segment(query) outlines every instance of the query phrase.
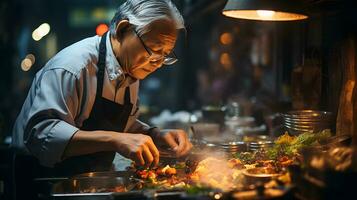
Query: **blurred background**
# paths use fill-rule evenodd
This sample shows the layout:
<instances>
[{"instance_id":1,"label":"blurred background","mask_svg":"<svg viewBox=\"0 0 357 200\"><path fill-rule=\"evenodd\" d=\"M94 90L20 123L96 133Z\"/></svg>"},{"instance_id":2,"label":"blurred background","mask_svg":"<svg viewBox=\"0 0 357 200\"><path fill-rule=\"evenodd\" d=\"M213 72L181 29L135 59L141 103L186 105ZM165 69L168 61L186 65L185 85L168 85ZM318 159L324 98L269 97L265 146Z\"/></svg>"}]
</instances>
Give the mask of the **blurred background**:
<instances>
[{"instance_id":1,"label":"blurred background","mask_svg":"<svg viewBox=\"0 0 357 200\"><path fill-rule=\"evenodd\" d=\"M313 109L330 111L337 116L341 88L343 84L343 73L345 45L349 38L355 38L357 16L352 1L342 0L305 0L304 2L310 13L309 20L286 22L267 22L228 18L222 15L222 10L225 6L226 0L173 0L184 16L187 28L187 35L182 34L177 42L175 51L180 61L173 66L164 67L141 82L140 94L142 119L151 123L166 126L165 118L187 123L198 122L207 111L224 112L225 117L240 116L248 116L253 118L256 126L265 125L262 131L267 132L271 131L271 120L277 113L297 109ZM81 39L105 32L115 10L124 0L59 0L55 1L37 0L1 0L0 5L0 52L1 58L0 89L0 143L7 144L11 141L12 126L21 108L33 78L37 71L42 68L49 59L63 48ZM222 119L206 115L210 119Z\"/></svg>"}]
</instances>

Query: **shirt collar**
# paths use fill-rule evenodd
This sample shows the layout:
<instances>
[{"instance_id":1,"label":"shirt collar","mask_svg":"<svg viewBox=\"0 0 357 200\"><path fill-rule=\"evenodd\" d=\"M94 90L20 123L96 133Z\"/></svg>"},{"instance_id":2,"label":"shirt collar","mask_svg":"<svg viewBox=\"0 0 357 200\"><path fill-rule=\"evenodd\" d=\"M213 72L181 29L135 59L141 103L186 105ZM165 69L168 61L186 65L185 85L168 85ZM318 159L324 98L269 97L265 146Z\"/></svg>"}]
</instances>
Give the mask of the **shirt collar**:
<instances>
[{"instance_id":1,"label":"shirt collar","mask_svg":"<svg viewBox=\"0 0 357 200\"><path fill-rule=\"evenodd\" d=\"M110 32L108 32L106 39L106 46L107 50L106 59L106 67L108 75L110 81L117 80L119 76L120 77L124 77L124 72L117 59L114 54L111 43L110 38Z\"/></svg>"}]
</instances>

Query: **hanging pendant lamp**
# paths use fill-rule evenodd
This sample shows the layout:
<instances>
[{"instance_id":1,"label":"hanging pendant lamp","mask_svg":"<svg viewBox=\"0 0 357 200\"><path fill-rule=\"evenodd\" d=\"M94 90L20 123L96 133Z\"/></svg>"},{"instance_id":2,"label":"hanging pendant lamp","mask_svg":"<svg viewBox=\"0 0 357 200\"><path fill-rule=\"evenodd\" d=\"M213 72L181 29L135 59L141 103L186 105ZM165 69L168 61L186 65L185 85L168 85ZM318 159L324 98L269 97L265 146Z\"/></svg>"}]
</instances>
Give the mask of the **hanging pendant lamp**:
<instances>
[{"instance_id":1,"label":"hanging pendant lamp","mask_svg":"<svg viewBox=\"0 0 357 200\"><path fill-rule=\"evenodd\" d=\"M305 13L303 9L303 5L301 0L228 0L222 12L226 16L235 18L255 20L270 21L290 21L307 19L309 17Z\"/></svg>"}]
</instances>

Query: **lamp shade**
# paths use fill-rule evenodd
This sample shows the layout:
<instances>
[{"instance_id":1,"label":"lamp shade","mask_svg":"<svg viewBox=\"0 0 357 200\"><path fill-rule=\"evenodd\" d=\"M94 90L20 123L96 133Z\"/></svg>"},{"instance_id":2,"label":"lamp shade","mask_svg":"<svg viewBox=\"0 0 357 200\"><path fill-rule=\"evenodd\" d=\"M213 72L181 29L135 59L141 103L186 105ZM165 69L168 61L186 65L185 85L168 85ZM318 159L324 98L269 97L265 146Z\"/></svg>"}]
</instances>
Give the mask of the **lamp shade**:
<instances>
[{"instance_id":1,"label":"lamp shade","mask_svg":"<svg viewBox=\"0 0 357 200\"><path fill-rule=\"evenodd\" d=\"M228 0L224 8L222 13L226 16L235 18L256 20L271 21L286 21L301 20L309 18L305 13L303 9L303 5L301 0Z\"/></svg>"}]
</instances>

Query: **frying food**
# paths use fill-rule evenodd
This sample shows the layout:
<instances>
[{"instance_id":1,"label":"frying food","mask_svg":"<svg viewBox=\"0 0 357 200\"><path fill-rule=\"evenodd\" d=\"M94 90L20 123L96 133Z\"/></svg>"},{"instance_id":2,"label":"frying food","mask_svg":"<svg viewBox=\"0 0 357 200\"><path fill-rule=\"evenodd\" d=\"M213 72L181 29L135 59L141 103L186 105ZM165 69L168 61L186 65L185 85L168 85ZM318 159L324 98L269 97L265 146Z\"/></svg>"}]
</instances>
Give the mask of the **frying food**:
<instances>
[{"instance_id":1,"label":"frying food","mask_svg":"<svg viewBox=\"0 0 357 200\"><path fill-rule=\"evenodd\" d=\"M200 184L224 190L230 190L235 189L238 184L241 183L242 176L241 172L244 167L240 160L234 158L227 160L220 158L208 157L208 158L200 162L197 167L195 171L189 176L192 181L197 184Z\"/></svg>"},{"instance_id":2,"label":"frying food","mask_svg":"<svg viewBox=\"0 0 357 200\"><path fill-rule=\"evenodd\" d=\"M165 189L181 188L187 190L191 188L204 187L219 189L223 191L235 190L248 187L252 182L248 180L250 175L258 178L264 178L265 187L270 188L282 184L290 184L290 177L286 167L299 162L299 150L304 147L316 144L322 139L330 137L331 133L328 129L318 133L304 133L298 136L291 136L287 133L279 137L270 149L251 152L242 152L219 157L212 155L201 160L186 160L186 162L180 162L173 165L166 165L155 168L141 169L135 169L136 176L145 181L144 187L148 188Z\"/></svg>"},{"instance_id":3,"label":"frying food","mask_svg":"<svg viewBox=\"0 0 357 200\"><path fill-rule=\"evenodd\" d=\"M118 185L108 185L101 187L89 187L80 189L80 193L117 192L127 192L133 190L147 189L164 190L178 189L191 192L194 191L205 191L206 188L222 191L243 191L248 190L255 186L258 182L263 183L264 188L275 188L282 185L288 186L291 181L287 168L291 165L300 163L300 152L301 148L311 146L318 144L323 139L328 138L331 134L329 130L325 130L319 133L304 133L298 136L291 136L286 133L278 138L272 147L268 149L251 152L242 152L230 154L214 154L211 152L207 154L194 154L183 161L172 162L170 165L161 163L158 167L150 168L142 168L132 165L129 169L129 174L134 174L134 177L130 176L129 179L134 181Z\"/></svg>"}]
</instances>

